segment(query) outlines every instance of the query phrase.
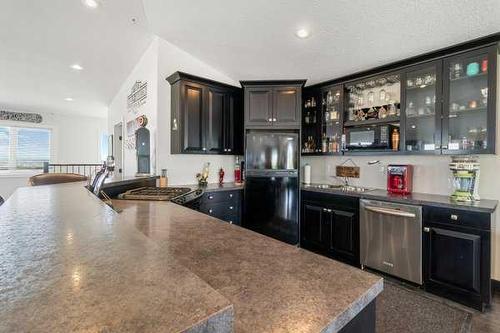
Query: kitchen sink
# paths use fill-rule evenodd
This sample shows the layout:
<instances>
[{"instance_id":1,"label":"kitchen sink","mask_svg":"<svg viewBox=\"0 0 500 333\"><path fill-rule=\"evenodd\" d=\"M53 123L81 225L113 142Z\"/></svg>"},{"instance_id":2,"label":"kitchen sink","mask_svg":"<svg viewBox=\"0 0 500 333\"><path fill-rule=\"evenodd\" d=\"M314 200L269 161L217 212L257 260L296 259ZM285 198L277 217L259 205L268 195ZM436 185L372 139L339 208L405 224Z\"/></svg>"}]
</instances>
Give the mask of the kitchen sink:
<instances>
[{"instance_id":1,"label":"kitchen sink","mask_svg":"<svg viewBox=\"0 0 500 333\"><path fill-rule=\"evenodd\" d=\"M365 192L373 190L368 188L357 186L346 185L342 185L336 184L338 185L326 184L313 184L309 185L305 185L305 187L312 188L325 189L329 189L342 191L347 192L360 192L358 193Z\"/></svg>"}]
</instances>

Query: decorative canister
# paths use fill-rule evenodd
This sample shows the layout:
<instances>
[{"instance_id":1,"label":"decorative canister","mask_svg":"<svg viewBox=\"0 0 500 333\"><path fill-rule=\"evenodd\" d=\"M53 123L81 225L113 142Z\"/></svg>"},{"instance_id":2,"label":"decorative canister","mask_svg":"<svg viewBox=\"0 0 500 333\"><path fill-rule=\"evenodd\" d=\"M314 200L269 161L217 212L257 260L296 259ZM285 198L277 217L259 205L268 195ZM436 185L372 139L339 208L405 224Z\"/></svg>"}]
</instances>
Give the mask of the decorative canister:
<instances>
[{"instance_id":1,"label":"decorative canister","mask_svg":"<svg viewBox=\"0 0 500 333\"><path fill-rule=\"evenodd\" d=\"M473 76L478 74L479 72L479 64L476 62L472 62L467 65L466 74L469 76Z\"/></svg>"},{"instance_id":2,"label":"decorative canister","mask_svg":"<svg viewBox=\"0 0 500 333\"><path fill-rule=\"evenodd\" d=\"M488 59L484 59L481 64L481 71L484 73L486 73L488 69Z\"/></svg>"}]
</instances>

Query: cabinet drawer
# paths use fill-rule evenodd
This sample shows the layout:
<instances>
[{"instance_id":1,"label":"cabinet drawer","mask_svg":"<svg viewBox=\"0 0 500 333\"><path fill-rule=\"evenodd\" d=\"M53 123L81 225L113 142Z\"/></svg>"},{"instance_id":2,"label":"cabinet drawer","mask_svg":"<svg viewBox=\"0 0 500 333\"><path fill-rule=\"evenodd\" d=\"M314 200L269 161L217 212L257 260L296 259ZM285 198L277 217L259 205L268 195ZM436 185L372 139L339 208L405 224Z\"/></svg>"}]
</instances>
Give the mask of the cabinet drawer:
<instances>
[{"instance_id":1,"label":"cabinet drawer","mask_svg":"<svg viewBox=\"0 0 500 333\"><path fill-rule=\"evenodd\" d=\"M424 225L431 223L435 223L451 225L455 225L471 227L489 231L491 227L491 217L489 213L477 212L459 209L441 208L440 207L424 206L423 209L423 221Z\"/></svg>"},{"instance_id":2,"label":"cabinet drawer","mask_svg":"<svg viewBox=\"0 0 500 333\"><path fill-rule=\"evenodd\" d=\"M237 214L231 214L226 216L222 218L221 219L231 224L241 225L241 221L239 213L235 213Z\"/></svg>"},{"instance_id":3,"label":"cabinet drawer","mask_svg":"<svg viewBox=\"0 0 500 333\"><path fill-rule=\"evenodd\" d=\"M304 201L314 202L325 207L333 207L337 209L351 210L357 212L359 209L359 198L351 196L332 193L324 193L302 190L301 194Z\"/></svg>"},{"instance_id":4,"label":"cabinet drawer","mask_svg":"<svg viewBox=\"0 0 500 333\"><path fill-rule=\"evenodd\" d=\"M239 207L236 205L230 202L220 202L222 203L218 203L202 204L200 207L200 212L219 218L226 217L224 216L235 214L239 212Z\"/></svg>"},{"instance_id":5,"label":"cabinet drawer","mask_svg":"<svg viewBox=\"0 0 500 333\"><path fill-rule=\"evenodd\" d=\"M234 191L227 191L209 192L205 193L202 199L202 205L204 204L215 203L226 202L230 202L234 205L238 205L240 200L240 193L239 189Z\"/></svg>"}]
</instances>

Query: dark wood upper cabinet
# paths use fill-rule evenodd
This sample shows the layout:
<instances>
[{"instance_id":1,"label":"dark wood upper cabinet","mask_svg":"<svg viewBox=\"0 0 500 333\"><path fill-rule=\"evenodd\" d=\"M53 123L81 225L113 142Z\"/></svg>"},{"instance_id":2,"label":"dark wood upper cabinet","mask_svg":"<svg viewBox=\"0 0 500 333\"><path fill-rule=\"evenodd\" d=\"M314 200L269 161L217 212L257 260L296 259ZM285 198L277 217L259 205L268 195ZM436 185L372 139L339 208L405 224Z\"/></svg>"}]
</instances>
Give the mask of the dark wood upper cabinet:
<instances>
[{"instance_id":1,"label":"dark wood upper cabinet","mask_svg":"<svg viewBox=\"0 0 500 333\"><path fill-rule=\"evenodd\" d=\"M443 64L443 111L442 134L442 154L468 154L495 153L497 68L497 45L471 51L445 58Z\"/></svg>"},{"instance_id":2,"label":"dark wood upper cabinet","mask_svg":"<svg viewBox=\"0 0 500 333\"><path fill-rule=\"evenodd\" d=\"M247 124L261 126L272 126L272 111L273 107L272 90L267 87L252 87L244 90L245 100L245 123Z\"/></svg>"},{"instance_id":3,"label":"dark wood upper cabinet","mask_svg":"<svg viewBox=\"0 0 500 333\"><path fill-rule=\"evenodd\" d=\"M301 112L302 87L306 81L240 81L244 88L245 120L245 127L252 128L267 128L271 127L284 128L300 128Z\"/></svg>"},{"instance_id":4,"label":"dark wood upper cabinet","mask_svg":"<svg viewBox=\"0 0 500 333\"><path fill-rule=\"evenodd\" d=\"M214 81L179 72L176 72L167 78L172 87L171 126L171 153L176 154L218 154L239 155L243 154L243 124L242 117L243 111L242 102L242 89Z\"/></svg>"},{"instance_id":5,"label":"dark wood upper cabinet","mask_svg":"<svg viewBox=\"0 0 500 333\"><path fill-rule=\"evenodd\" d=\"M208 112L206 112L207 134L207 151L211 153L217 153L224 152L225 147L224 136L224 129L226 124L224 122L225 112L227 112L229 99L226 92L222 90L211 87L207 87L208 95Z\"/></svg>"},{"instance_id":6,"label":"dark wood upper cabinet","mask_svg":"<svg viewBox=\"0 0 500 333\"><path fill-rule=\"evenodd\" d=\"M276 126L284 126L284 127L300 125L301 94L301 89L296 87L278 87L273 89L273 124Z\"/></svg>"},{"instance_id":7,"label":"dark wood upper cabinet","mask_svg":"<svg viewBox=\"0 0 500 333\"><path fill-rule=\"evenodd\" d=\"M178 120L182 125L183 140L181 150L188 152L193 152L202 151L205 144L205 138L203 134L204 131L203 126L203 112L204 96L203 87L197 84L186 82L181 84L181 97L184 101L182 111Z\"/></svg>"},{"instance_id":8,"label":"dark wood upper cabinet","mask_svg":"<svg viewBox=\"0 0 500 333\"><path fill-rule=\"evenodd\" d=\"M403 151L414 154L439 154L441 150L442 92L442 61L440 60L408 67L404 70L401 90L403 103L401 105L401 146Z\"/></svg>"},{"instance_id":9,"label":"dark wood upper cabinet","mask_svg":"<svg viewBox=\"0 0 500 333\"><path fill-rule=\"evenodd\" d=\"M303 97L304 101L302 117L302 155L323 155L342 154L357 155L384 154L390 155L399 154L455 155L460 154L494 154L496 150L496 123L498 70L497 66L500 34L496 34L376 68L306 87ZM363 130L363 126L380 126L379 125L394 126L400 132L399 146L382 149L377 147L365 148L349 147L350 133ZM322 94L327 87L343 87L342 119L339 128L341 132L339 141L337 131L331 136L320 124L328 114L325 110L332 99ZM338 152L336 148L340 140L342 149ZM328 149L324 149L326 140ZM390 112L394 107L397 112ZM337 115L336 109L332 114Z\"/></svg>"}]
</instances>

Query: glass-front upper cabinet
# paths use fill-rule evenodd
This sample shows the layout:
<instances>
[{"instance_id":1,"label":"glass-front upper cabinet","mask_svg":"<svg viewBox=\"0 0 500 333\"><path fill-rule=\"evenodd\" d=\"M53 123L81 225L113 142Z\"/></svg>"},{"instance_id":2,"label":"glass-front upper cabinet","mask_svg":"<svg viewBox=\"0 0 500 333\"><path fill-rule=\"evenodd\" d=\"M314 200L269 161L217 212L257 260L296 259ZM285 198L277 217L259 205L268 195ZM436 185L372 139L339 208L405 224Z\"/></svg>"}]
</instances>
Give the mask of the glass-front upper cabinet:
<instances>
[{"instance_id":1,"label":"glass-front upper cabinet","mask_svg":"<svg viewBox=\"0 0 500 333\"><path fill-rule=\"evenodd\" d=\"M306 89L303 90L302 126L302 146L301 153L304 155L316 155L321 152L320 130L321 114L321 102L320 104L321 95L319 89Z\"/></svg>"},{"instance_id":2,"label":"glass-front upper cabinet","mask_svg":"<svg viewBox=\"0 0 500 333\"><path fill-rule=\"evenodd\" d=\"M321 126L320 130L321 140L321 152L326 153L333 154L341 152L341 140L343 127L342 124L342 111L343 89L341 85L336 85L323 88L321 91Z\"/></svg>"},{"instance_id":3,"label":"glass-front upper cabinet","mask_svg":"<svg viewBox=\"0 0 500 333\"><path fill-rule=\"evenodd\" d=\"M347 99L348 106L346 110L345 119L346 126L351 126L379 122L388 122L395 121L399 122L400 112L400 91L401 87L400 80L400 74L395 73L382 76L369 78L362 81L353 82L346 85Z\"/></svg>"},{"instance_id":4,"label":"glass-front upper cabinet","mask_svg":"<svg viewBox=\"0 0 500 333\"><path fill-rule=\"evenodd\" d=\"M453 57L444 60L444 98L443 109L442 144L443 154L494 153L495 130L496 64L497 54L495 46L472 51Z\"/></svg>"},{"instance_id":5,"label":"glass-front upper cabinet","mask_svg":"<svg viewBox=\"0 0 500 333\"><path fill-rule=\"evenodd\" d=\"M405 73L404 88L405 103L404 104L405 129L404 134L405 149L407 152L420 153L427 153L431 154L440 152L441 140L441 94L442 88L441 71L441 61L437 61L408 68Z\"/></svg>"}]
</instances>

